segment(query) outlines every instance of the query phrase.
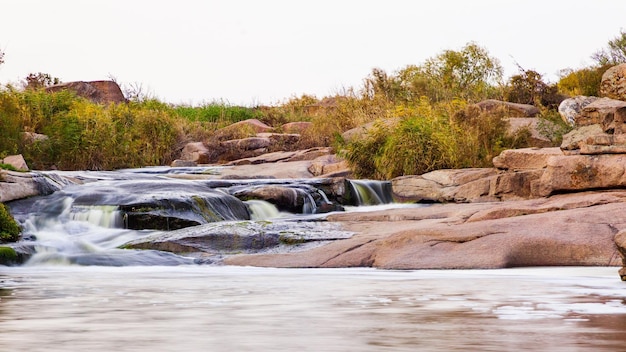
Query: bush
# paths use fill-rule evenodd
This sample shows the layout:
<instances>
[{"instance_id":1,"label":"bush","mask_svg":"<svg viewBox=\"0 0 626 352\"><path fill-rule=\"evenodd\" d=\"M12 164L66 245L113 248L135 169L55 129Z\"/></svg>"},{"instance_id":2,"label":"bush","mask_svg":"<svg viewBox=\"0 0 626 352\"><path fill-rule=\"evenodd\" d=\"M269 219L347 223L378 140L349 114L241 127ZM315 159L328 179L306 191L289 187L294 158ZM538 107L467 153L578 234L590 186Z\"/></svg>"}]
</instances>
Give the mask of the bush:
<instances>
[{"instance_id":1,"label":"bush","mask_svg":"<svg viewBox=\"0 0 626 352\"><path fill-rule=\"evenodd\" d=\"M13 242L18 241L20 232L21 231L19 226L16 222L11 215L7 206L1 203L0 204L0 242Z\"/></svg>"},{"instance_id":2,"label":"bush","mask_svg":"<svg viewBox=\"0 0 626 352\"><path fill-rule=\"evenodd\" d=\"M600 96L600 92L599 92L602 76L612 65L602 65L604 66L588 67L577 70L566 69L561 72L559 81L557 84L559 92L569 96L576 96L580 95L587 96Z\"/></svg>"},{"instance_id":3,"label":"bush","mask_svg":"<svg viewBox=\"0 0 626 352\"><path fill-rule=\"evenodd\" d=\"M505 149L526 147L531 133L525 129L513 135L509 135L503 109L487 114L474 106L467 106L461 101L431 106L423 100L419 105L402 109L407 116L401 118L399 123L393 126L380 123L370 130L365 138L358 139L344 145L341 152L358 178L389 179L404 175L421 174L439 169L469 167L492 167L492 159Z\"/></svg>"}]
</instances>

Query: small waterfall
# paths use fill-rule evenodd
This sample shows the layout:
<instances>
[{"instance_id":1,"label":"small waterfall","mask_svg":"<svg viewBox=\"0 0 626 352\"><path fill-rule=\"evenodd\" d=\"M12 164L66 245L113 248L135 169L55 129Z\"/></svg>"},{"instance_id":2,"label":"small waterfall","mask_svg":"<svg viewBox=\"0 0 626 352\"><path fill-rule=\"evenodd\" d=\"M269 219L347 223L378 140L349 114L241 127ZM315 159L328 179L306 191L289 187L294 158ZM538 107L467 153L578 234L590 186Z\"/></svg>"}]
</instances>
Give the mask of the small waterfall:
<instances>
[{"instance_id":1,"label":"small waterfall","mask_svg":"<svg viewBox=\"0 0 626 352\"><path fill-rule=\"evenodd\" d=\"M244 202L248 205L251 215L251 220L264 220L276 218L280 216L280 213L277 207L273 204L263 200L249 200Z\"/></svg>"},{"instance_id":2,"label":"small waterfall","mask_svg":"<svg viewBox=\"0 0 626 352\"><path fill-rule=\"evenodd\" d=\"M350 186L351 191L355 198L355 205L361 206L364 205L377 205L393 203L392 188L390 181L360 180L347 180Z\"/></svg>"},{"instance_id":3,"label":"small waterfall","mask_svg":"<svg viewBox=\"0 0 626 352\"><path fill-rule=\"evenodd\" d=\"M92 206L73 206L69 215L70 220L79 221L85 221L97 226L108 228L124 228L124 222L118 206L108 205L101 205L99 206L96 205Z\"/></svg>"}]
</instances>

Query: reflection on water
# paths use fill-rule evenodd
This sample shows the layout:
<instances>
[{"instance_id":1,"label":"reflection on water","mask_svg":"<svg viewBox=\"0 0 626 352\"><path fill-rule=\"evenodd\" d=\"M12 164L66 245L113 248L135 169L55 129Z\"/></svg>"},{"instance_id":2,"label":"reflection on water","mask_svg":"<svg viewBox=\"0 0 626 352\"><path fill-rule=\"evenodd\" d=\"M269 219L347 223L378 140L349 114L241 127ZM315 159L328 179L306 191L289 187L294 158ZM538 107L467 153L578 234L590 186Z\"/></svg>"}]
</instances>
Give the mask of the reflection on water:
<instances>
[{"instance_id":1,"label":"reflection on water","mask_svg":"<svg viewBox=\"0 0 626 352\"><path fill-rule=\"evenodd\" d=\"M626 305L624 299L624 284L619 279L614 268L547 268L459 271L384 271L369 269L276 269L193 266L165 267L63 267L46 266L5 268L0 273L0 350L26 351L290 351L478 351L531 350L568 351L608 351L623 350L626 340Z\"/></svg>"}]
</instances>

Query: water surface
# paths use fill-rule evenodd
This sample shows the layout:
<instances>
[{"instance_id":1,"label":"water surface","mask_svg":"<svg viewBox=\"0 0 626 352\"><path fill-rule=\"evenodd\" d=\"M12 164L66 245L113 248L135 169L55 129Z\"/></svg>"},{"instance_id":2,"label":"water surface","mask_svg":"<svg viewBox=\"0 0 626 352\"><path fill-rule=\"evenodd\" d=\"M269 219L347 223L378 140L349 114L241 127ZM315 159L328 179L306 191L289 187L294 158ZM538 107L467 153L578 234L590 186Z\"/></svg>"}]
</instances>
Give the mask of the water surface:
<instances>
[{"instance_id":1,"label":"water surface","mask_svg":"<svg viewBox=\"0 0 626 352\"><path fill-rule=\"evenodd\" d=\"M142 266L120 267L26 266L22 267L0 267L0 350L15 351L381 351L502 351L511 350L578 351L623 351L626 341L626 305L624 300L625 284L618 279L617 268L527 268L521 269L438 271L386 271L371 269L282 269L208 266Z\"/></svg>"}]
</instances>

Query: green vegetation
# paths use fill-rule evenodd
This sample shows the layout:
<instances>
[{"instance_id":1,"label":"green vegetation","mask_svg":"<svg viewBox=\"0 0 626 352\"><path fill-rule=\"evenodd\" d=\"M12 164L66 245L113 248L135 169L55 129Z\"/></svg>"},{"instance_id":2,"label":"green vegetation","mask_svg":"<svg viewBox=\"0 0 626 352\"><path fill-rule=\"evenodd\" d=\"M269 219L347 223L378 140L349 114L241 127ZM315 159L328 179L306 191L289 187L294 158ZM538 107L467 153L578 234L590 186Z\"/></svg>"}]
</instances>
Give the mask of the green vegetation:
<instances>
[{"instance_id":1,"label":"green vegetation","mask_svg":"<svg viewBox=\"0 0 626 352\"><path fill-rule=\"evenodd\" d=\"M16 222L11 215L7 206L1 203L0 204L0 242L14 242L18 240L20 232L21 231L19 226Z\"/></svg>"},{"instance_id":2,"label":"green vegetation","mask_svg":"<svg viewBox=\"0 0 626 352\"><path fill-rule=\"evenodd\" d=\"M13 248L4 246L0 246L0 265L9 265L17 263L18 259L18 255L17 253Z\"/></svg>"},{"instance_id":3,"label":"green vegetation","mask_svg":"<svg viewBox=\"0 0 626 352\"><path fill-rule=\"evenodd\" d=\"M558 83L548 83L537 71L519 68L519 73L505 80L498 60L476 43L469 43L458 50L446 50L418 64L410 65L393 72L375 69L365 78L361 87L349 88L337 95L320 99L305 94L271 106L243 107L217 102L196 106L166 104L144 94L139 84L126 93L129 103L105 105L92 103L69 92L47 93L44 88L60 80L46 73L31 74L26 78L23 90L8 86L0 89L0 156L21 153L32 168L87 169L94 170L169 164L176 157L186 142L203 141L211 147L221 140L251 136L256 133L248 126L221 129L235 122L255 118L281 131L281 124L298 121L310 121L313 126L303 131L297 145L288 147L293 149L332 145L349 163L359 177L386 179L401 175L422 173L441 168L490 166L492 158L504 149L527 146L530 131L523 130L511 136L507 131L506 111L483 112L472 104L488 98L538 106L546 123L540 123L540 131L556 145L568 130L555 110L564 97L576 95L598 95L600 76L613 64L626 61L626 32L622 31L606 48L594 54L595 66L563 70ZM350 129L372 122L376 125L363 137L348 141L342 139L341 134ZM23 132L46 134L48 139L26 143ZM0 65L4 56L0 50ZM557 123L556 128L546 121Z\"/></svg>"}]
</instances>

